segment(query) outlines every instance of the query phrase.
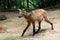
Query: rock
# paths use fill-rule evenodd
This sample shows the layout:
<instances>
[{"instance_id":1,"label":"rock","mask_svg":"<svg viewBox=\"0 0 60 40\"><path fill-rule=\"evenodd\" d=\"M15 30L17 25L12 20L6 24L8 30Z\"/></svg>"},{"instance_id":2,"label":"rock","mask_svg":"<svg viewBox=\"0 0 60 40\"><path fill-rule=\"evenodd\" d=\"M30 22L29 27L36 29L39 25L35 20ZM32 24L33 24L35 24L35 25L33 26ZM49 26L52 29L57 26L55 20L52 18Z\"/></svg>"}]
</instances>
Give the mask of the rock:
<instances>
[{"instance_id":1,"label":"rock","mask_svg":"<svg viewBox=\"0 0 60 40\"><path fill-rule=\"evenodd\" d=\"M3 28L3 25L0 23L0 30L4 29Z\"/></svg>"},{"instance_id":2,"label":"rock","mask_svg":"<svg viewBox=\"0 0 60 40\"><path fill-rule=\"evenodd\" d=\"M0 15L0 20L6 20L8 18L4 15Z\"/></svg>"}]
</instances>

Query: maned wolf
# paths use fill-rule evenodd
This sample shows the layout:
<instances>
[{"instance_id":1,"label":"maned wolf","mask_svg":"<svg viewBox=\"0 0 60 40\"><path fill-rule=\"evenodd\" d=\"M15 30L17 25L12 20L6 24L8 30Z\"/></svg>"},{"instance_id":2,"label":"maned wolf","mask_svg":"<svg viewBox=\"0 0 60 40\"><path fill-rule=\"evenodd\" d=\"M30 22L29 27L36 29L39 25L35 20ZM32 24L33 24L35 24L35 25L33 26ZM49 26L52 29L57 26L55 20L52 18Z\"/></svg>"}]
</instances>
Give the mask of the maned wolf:
<instances>
[{"instance_id":1,"label":"maned wolf","mask_svg":"<svg viewBox=\"0 0 60 40\"><path fill-rule=\"evenodd\" d=\"M19 9L19 15L20 13L19 17L25 16L24 17L27 21L28 25L27 26L24 30L21 36L23 36L26 30L27 30L31 23L33 24L33 34L34 36L36 32L37 34L41 28L41 26L40 26L43 19L48 23L51 24L52 28L51 27L52 31L54 29L53 26L52 22L51 22L48 20L47 11L43 9L37 9L33 10L27 9ZM35 31L35 24L36 20L39 24L39 26L37 31Z\"/></svg>"}]
</instances>

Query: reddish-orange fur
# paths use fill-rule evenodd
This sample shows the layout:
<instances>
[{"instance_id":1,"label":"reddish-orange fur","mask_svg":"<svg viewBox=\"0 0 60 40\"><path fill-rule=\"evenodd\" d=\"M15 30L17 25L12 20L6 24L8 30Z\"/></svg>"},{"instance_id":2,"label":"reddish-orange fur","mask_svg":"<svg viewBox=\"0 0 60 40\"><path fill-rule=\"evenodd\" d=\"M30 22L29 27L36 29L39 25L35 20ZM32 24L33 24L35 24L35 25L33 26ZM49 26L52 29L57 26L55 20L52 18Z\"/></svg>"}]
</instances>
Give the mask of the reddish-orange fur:
<instances>
[{"instance_id":1,"label":"reddish-orange fur","mask_svg":"<svg viewBox=\"0 0 60 40\"><path fill-rule=\"evenodd\" d=\"M4 29L3 28L3 25L0 23L0 30Z\"/></svg>"},{"instance_id":2,"label":"reddish-orange fur","mask_svg":"<svg viewBox=\"0 0 60 40\"><path fill-rule=\"evenodd\" d=\"M24 31L23 32L22 36L23 36L25 32L32 22L33 26L33 35L38 32L41 28L41 26L40 25L42 20L44 19L44 20L52 25L52 31L53 29L53 25L48 19L47 15L47 11L43 9L36 9L34 10L30 11L32 12L28 12L25 10L26 11L20 10L19 10L21 15L22 13L23 15L27 21L28 23L28 24ZM36 33L35 30L35 23L36 21L39 22L39 28Z\"/></svg>"}]
</instances>

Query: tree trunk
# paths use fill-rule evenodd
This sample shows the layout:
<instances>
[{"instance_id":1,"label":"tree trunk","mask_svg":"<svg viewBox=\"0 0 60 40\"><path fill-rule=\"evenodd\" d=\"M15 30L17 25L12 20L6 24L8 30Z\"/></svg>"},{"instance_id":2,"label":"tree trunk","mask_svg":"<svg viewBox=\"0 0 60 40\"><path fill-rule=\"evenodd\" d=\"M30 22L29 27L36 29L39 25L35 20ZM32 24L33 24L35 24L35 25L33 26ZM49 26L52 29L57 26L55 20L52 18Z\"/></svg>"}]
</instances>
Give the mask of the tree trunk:
<instances>
[{"instance_id":1,"label":"tree trunk","mask_svg":"<svg viewBox=\"0 0 60 40\"><path fill-rule=\"evenodd\" d=\"M29 0L27 0L27 8L29 8Z\"/></svg>"}]
</instances>

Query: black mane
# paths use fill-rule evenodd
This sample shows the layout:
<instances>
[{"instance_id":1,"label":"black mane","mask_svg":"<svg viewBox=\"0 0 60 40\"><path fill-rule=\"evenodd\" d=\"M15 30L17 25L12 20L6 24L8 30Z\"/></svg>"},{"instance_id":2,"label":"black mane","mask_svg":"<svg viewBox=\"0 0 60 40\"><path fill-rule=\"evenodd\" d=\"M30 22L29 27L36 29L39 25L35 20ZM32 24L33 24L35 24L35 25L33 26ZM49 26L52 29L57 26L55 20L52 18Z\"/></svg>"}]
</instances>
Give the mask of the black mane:
<instances>
[{"instance_id":1,"label":"black mane","mask_svg":"<svg viewBox=\"0 0 60 40\"><path fill-rule=\"evenodd\" d=\"M30 9L25 9L25 11L29 13L33 11Z\"/></svg>"}]
</instances>

